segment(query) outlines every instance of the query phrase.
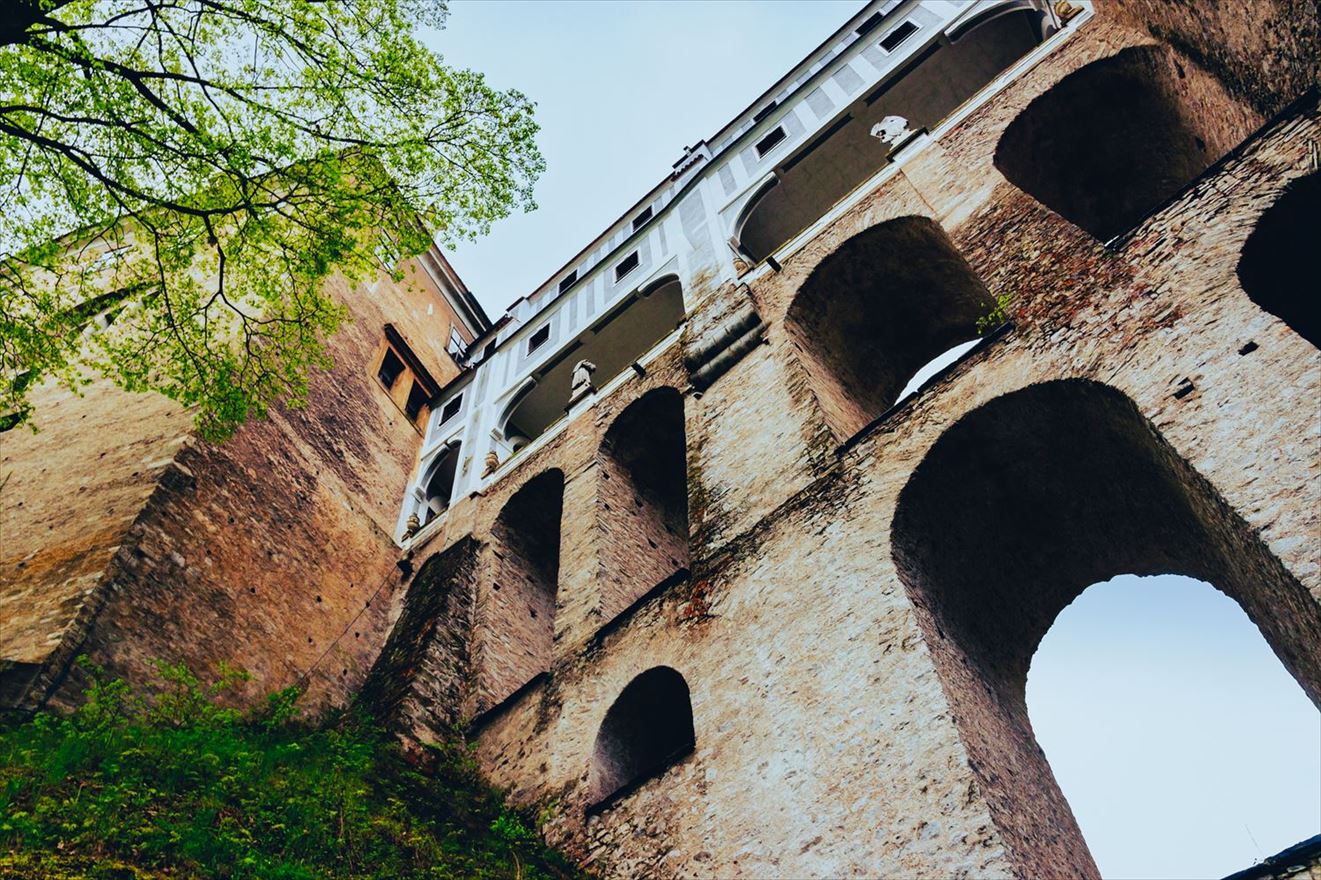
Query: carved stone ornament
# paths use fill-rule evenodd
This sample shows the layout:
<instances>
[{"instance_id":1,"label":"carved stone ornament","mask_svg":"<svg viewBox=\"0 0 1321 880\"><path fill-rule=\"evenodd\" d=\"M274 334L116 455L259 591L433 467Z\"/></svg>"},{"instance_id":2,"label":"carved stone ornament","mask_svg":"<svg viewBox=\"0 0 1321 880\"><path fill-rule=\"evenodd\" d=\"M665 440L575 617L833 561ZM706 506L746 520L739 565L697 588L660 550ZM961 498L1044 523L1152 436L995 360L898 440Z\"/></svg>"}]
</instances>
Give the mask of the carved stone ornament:
<instances>
[{"instance_id":1,"label":"carved stone ornament","mask_svg":"<svg viewBox=\"0 0 1321 880\"><path fill-rule=\"evenodd\" d=\"M418 532L421 527L421 523L416 513L412 513L408 517L404 534L404 538L410 538Z\"/></svg>"},{"instance_id":2,"label":"carved stone ornament","mask_svg":"<svg viewBox=\"0 0 1321 880\"><path fill-rule=\"evenodd\" d=\"M908 120L902 116L891 115L885 117L871 129L870 135L879 139L883 144L893 146L898 145L914 132L908 128Z\"/></svg>"},{"instance_id":3,"label":"carved stone ornament","mask_svg":"<svg viewBox=\"0 0 1321 880\"><path fill-rule=\"evenodd\" d=\"M596 390L590 378L597 368L593 363L584 359L577 362L572 371L572 383L570 395L570 404L574 403Z\"/></svg>"},{"instance_id":4,"label":"carved stone ornament","mask_svg":"<svg viewBox=\"0 0 1321 880\"><path fill-rule=\"evenodd\" d=\"M484 467L481 476L484 478L489 476L497 470L500 464L499 458L497 454L494 450L489 450L486 455L484 462Z\"/></svg>"}]
</instances>

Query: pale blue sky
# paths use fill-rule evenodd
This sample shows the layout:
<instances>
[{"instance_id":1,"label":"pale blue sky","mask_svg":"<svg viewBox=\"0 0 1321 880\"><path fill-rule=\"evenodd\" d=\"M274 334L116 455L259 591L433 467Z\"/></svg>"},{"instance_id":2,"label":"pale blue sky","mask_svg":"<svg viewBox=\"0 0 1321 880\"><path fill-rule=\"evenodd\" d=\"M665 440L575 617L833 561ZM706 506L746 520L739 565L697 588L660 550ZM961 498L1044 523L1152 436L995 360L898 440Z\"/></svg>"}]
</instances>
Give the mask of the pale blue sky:
<instances>
[{"instance_id":1,"label":"pale blue sky","mask_svg":"<svg viewBox=\"0 0 1321 880\"><path fill-rule=\"evenodd\" d=\"M1221 877L1321 830L1321 718L1236 604L1208 586L1182 578L1128 578L1092 588L1064 612L1034 660L1028 694L1032 724L1106 878ZM488 237L449 254L452 262L494 318L516 297L529 293L668 173L685 146L712 135L861 7L861 0L758 3L455 2L447 30L433 37L433 45L452 63L484 71L495 86L519 88L535 100L548 169L537 189L540 210L499 222Z\"/></svg>"},{"instance_id":2,"label":"pale blue sky","mask_svg":"<svg viewBox=\"0 0 1321 880\"><path fill-rule=\"evenodd\" d=\"M541 132L539 143L549 165L536 190L539 210L497 222L488 238L449 251L450 261L494 319L516 298L531 292L663 178L688 145L708 137L735 116L863 6L862 0L814 0L810 3L692 2L495 2L491 0L453 0L447 28L428 42L451 63L482 71L494 87L519 89L536 102Z\"/></svg>"}]
</instances>

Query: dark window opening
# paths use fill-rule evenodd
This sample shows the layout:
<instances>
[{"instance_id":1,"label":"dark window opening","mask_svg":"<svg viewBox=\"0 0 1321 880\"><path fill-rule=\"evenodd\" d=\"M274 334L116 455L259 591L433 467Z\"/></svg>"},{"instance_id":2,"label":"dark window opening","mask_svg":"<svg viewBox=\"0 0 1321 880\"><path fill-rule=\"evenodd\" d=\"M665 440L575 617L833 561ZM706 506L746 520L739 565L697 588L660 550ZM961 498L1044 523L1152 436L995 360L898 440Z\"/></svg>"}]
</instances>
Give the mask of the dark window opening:
<instances>
[{"instance_id":1,"label":"dark window opening","mask_svg":"<svg viewBox=\"0 0 1321 880\"><path fill-rule=\"evenodd\" d=\"M558 291L562 293L569 289L577 280L578 276L577 270L575 269L568 274L559 282Z\"/></svg>"},{"instance_id":2,"label":"dark window opening","mask_svg":"<svg viewBox=\"0 0 1321 880\"><path fill-rule=\"evenodd\" d=\"M378 378L386 388L392 388L405 368L403 361L399 358L392 348L387 347L382 361L378 371Z\"/></svg>"},{"instance_id":3,"label":"dark window opening","mask_svg":"<svg viewBox=\"0 0 1321 880\"><path fill-rule=\"evenodd\" d=\"M534 351L549 340L550 332L550 326L549 323L536 330L528 339L527 350L529 354Z\"/></svg>"},{"instance_id":4,"label":"dark window opening","mask_svg":"<svg viewBox=\"0 0 1321 880\"><path fill-rule=\"evenodd\" d=\"M977 338L977 321L995 309L993 297L938 224L926 217L904 217L877 225L849 239L819 263L792 300L784 324L802 352L802 361L826 421L843 442L898 402L909 381L939 355Z\"/></svg>"},{"instance_id":5,"label":"dark window opening","mask_svg":"<svg viewBox=\"0 0 1321 880\"><path fill-rule=\"evenodd\" d=\"M635 232L642 227L646 222L650 220L653 215L653 210L651 206L648 206L633 219L632 224L632 228Z\"/></svg>"},{"instance_id":6,"label":"dark window opening","mask_svg":"<svg viewBox=\"0 0 1321 880\"><path fill-rule=\"evenodd\" d=\"M1321 608L1260 538L1160 434L1127 396L1109 386L1082 380L1044 382L996 398L964 415L936 440L901 491L890 530L893 560L932 656L981 789L1022 876L1098 877L1083 837L1032 730L1026 706L1027 677L1034 653L1057 618L1089 587L1120 574L1181 574L1211 583L1239 604L1313 702L1321 702Z\"/></svg>"},{"instance_id":7,"label":"dark window opening","mask_svg":"<svg viewBox=\"0 0 1321 880\"><path fill-rule=\"evenodd\" d=\"M442 424L457 415L461 407L462 401L462 395L460 394L448 401L442 408L439 421Z\"/></svg>"},{"instance_id":8,"label":"dark window opening","mask_svg":"<svg viewBox=\"0 0 1321 880\"><path fill-rule=\"evenodd\" d=\"M1213 76L1164 47L1146 46L1129 48L1073 72L1029 104L1007 127L994 153L994 165L1014 185L1100 241L1107 241L1129 230L1191 182L1256 127L1256 117L1233 102Z\"/></svg>"},{"instance_id":9,"label":"dark window opening","mask_svg":"<svg viewBox=\"0 0 1321 880\"><path fill-rule=\"evenodd\" d=\"M768 117L775 110L778 105L778 101L771 101L770 103L755 113L753 117L754 123L759 122Z\"/></svg>"},{"instance_id":10,"label":"dark window opening","mask_svg":"<svg viewBox=\"0 0 1321 880\"><path fill-rule=\"evenodd\" d=\"M600 809L635 789L640 784L658 775L694 749L695 737L689 689L681 674L668 667L655 667L639 675L628 684L608 710L595 740L589 784L593 809Z\"/></svg>"},{"instance_id":11,"label":"dark window opening","mask_svg":"<svg viewBox=\"0 0 1321 880\"><path fill-rule=\"evenodd\" d=\"M455 446L440 453L440 457L433 466L432 471L426 482L423 514L421 518L424 526L448 508L453 490L459 458L459 447Z\"/></svg>"},{"instance_id":12,"label":"dark window opening","mask_svg":"<svg viewBox=\"0 0 1321 880\"><path fill-rule=\"evenodd\" d=\"M854 31L859 37L864 36L872 31L881 24L883 17L882 13L876 12L869 17Z\"/></svg>"},{"instance_id":13,"label":"dark window opening","mask_svg":"<svg viewBox=\"0 0 1321 880\"><path fill-rule=\"evenodd\" d=\"M421 414L423 409L429 403L429 395L419 383L413 382L410 388L405 408L405 414L410 421L416 422Z\"/></svg>"},{"instance_id":14,"label":"dark window opening","mask_svg":"<svg viewBox=\"0 0 1321 880\"><path fill-rule=\"evenodd\" d=\"M490 632L481 635L484 651L479 699L484 709L499 703L535 676L549 669L551 663L560 555L560 530L564 481L562 472L555 468L535 476L515 492L502 509L492 530L494 572L493 587L485 598L485 616Z\"/></svg>"},{"instance_id":15,"label":"dark window opening","mask_svg":"<svg viewBox=\"0 0 1321 880\"><path fill-rule=\"evenodd\" d=\"M624 258L615 268L615 278L616 283L636 268L640 263L638 251L634 251Z\"/></svg>"},{"instance_id":16,"label":"dark window opening","mask_svg":"<svg viewBox=\"0 0 1321 880\"><path fill-rule=\"evenodd\" d=\"M1254 303L1279 319L1315 347L1321 348L1321 289L1316 280L1316 249L1321 221L1321 172L1314 172L1288 184L1276 202L1264 212L1243 247L1237 269L1240 285Z\"/></svg>"},{"instance_id":17,"label":"dark window opening","mask_svg":"<svg viewBox=\"0 0 1321 880\"><path fill-rule=\"evenodd\" d=\"M602 535L598 576L601 620L609 621L656 585L689 566L688 487L683 399L681 393L672 387L652 390L625 408L607 430L601 446L600 461L604 477L600 484L598 506L612 512L601 520Z\"/></svg>"},{"instance_id":18,"label":"dark window opening","mask_svg":"<svg viewBox=\"0 0 1321 880\"><path fill-rule=\"evenodd\" d=\"M758 156L763 157L787 137L786 133L782 126L778 126L760 140L755 146Z\"/></svg>"},{"instance_id":19,"label":"dark window opening","mask_svg":"<svg viewBox=\"0 0 1321 880\"><path fill-rule=\"evenodd\" d=\"M885 35L880 41L879 46L888 53L893 51L909 37L917 31L918 27L910 21L905 21Z\"/></svg>"}]
</instances>

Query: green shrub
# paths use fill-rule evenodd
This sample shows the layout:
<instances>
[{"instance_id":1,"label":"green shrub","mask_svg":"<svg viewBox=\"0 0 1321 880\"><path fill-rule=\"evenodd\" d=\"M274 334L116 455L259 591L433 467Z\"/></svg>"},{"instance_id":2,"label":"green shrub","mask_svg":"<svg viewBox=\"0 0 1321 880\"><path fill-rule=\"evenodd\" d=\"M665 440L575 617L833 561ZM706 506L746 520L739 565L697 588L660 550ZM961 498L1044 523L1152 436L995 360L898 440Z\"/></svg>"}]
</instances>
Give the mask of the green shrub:
<instances>
[{"instance_id":1,"label":"green shrub","mask_svg":"<svg viewBox=\"0 0 1321 880\"><path fill-rule=\"evenodd\" d=\"M106 681L96 669L83 706L69 715L38 714L29 721L0 728L0 853L0 876L93 877L175 876L291 880L304 878L497 877L564 877L578 874L562 857L543 846L527 820L506 810L499 794L482 783L467 750L455 743L440 744L407 761L390 738L361 718L348 715L315 729L294 723L296 691L272 694L258 712L244 714L217 701L246 675L226 667L215 684L204 685L184 666L159 666L166 687L151 701L133 693L121 680Z\"/></svg>"}]
</instances>

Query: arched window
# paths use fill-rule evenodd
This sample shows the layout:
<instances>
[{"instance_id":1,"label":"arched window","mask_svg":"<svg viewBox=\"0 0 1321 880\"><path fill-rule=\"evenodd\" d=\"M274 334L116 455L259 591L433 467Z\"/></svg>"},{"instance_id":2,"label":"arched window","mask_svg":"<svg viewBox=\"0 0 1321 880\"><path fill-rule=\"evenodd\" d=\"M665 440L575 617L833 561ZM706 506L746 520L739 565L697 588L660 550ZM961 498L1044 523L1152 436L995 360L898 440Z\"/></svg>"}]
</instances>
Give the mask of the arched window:
<instances>
[{"instance_id":1,"label":"arched window","mask_svg":"<svg viewBox=\"0 0 1321 880\"><path fill-rule=\"evenodd\" d=\"M565 415L570 399L573 367L579 360L587 360L597 367L591 379L599 388L633 364L681 324L685 316L682 287L676 278L667 277L625 297L576 339L561 345L561 351L537 369L536 373L516 392L501 422L505 443L502 458L523 448Z\"/></svg>"},{"instance_id":2,"label":"arched window","mask_svg":"<svg viewBox=\"0 0 1321 880\"><path fill-rule=\"evenodd\" d=\"M814 269L786 311L786 326L797 345L826 419L839 439L845 440L895 404L911 378L938 355L977 337L977 320L994 310L994 299L937 223L925 217L904 217L870 228L843 243Z\"/></svg>"},{"instance_id":3,"label":"arched window","mask_svg":"<svg viewBox=\"0 0 1321 880\"><path fill-rule=\"evenodd\" d=\"M438 515L448 509L451 501L459 456L459 447L455 445L441 452L432 467L424 485L424 496L421 519L423 525L431 521Z\"/></svg>"},{"instance_id":4,"label":"arched window","mask_svg":"<svg viewBox=\"0 0 1321 880\"><path fill-rule=\"evenodd\" d=\"M1321 347L1321 293L1318 289L1315 252L1321 223L1321 172L1314 172L1288 184L1276 202L1264 212L1243 247L1237 272L1242 288L1259 307L1277 317L1315 347Z\"/></svg>"},{"instance_id":5,"label":"arched window","mask_svg":"<svg viewBox=\"0 0 1321 880\"><path fill-rule=\"evenodd\" d=\"M1229 99L1214 78L1160 46L1132 47L1073 72L1028 105L1006 129L995 151L994 164L1010 182L1098 240L1106 241L1128 230L1184 187L1244 138L1257 122Z\"/></svg>"},{"instance_id":6,"label":"arched window","mask_svg":"<svg viewBox=\"0 0 1321 880\"><path fill-rule=\"evenodd\" d=\"M890 163L890 149L870 134L875 125L891 114L905 118L911 129L933 128L1042 41L1040 13L1032 9L997 10L960 31L951 42L931 42L897 78L887 79L847 108L840 107L834 122L823 122L823 130L777 165L775 178L748 201L732 231L737 245L753 262L760 262L821 217L837 203ZM882 30L865 36L864 56L881 67L887 64L878 43ZM833 99L818 91L826 112Z\"/></svg>"},{"instance_id":7,"label":"arched window","mask_svg":"<svg viewBox=\"0 0 1321 880\"><path fill-rule=\"evenodd\" d=\"M1184 576L1122 576L1089 587L1062 611L1034 654L1025 692L1031 724L1103 876L1179 880L1190 877L1224 877L1315 834L1321 826L1321 718L1238 604L1208 583Z\"/></svg>"},{"instance_id":8,"label":"arched window","mask_svg":"<svg viewBox=\"0 0 1321 880\"><path fill-rule=\"evenodd\" d=\"M490 591L483 598L481 618L483 652L481 695L484 709L499 702L540 673L547 671L551 666L560 554L560 532L564 479L560 470L552 469L533 477L513 494L501 510L492 530L492 552L495 569Z\"/></svg>"},{"instance_id":9,"label":"arched window","mask_svg":"<svg viewBox=\"0 0 1321 880\"><path fill-rule=\"evenodd\" d=\"M609 620L653 587L689 565L688 500L683 396L673 388L660 388L647 393L624 409L606 433L600 449L601 479L597 515L602 525L599 577L602 619Z\"/></svg>"},{"instance_id":10,"label":"arched window","mask_svg":"<svg viewBox=\"0 0 1321 880\"><path fill-rule=\"evenodd\" d=\"M632 791L640 784L656 776L693 750L695 739L689 689L683 677L671 667L655 667L632 679L607 712L595 740L590 774L589 809L601 809Z\"/></svg>"},{"instance_id":11,"label":"arched window","mask_svg":"<svg viewBox=\"0 0 1321 880\"><path fill-rule=\"evenodd\" d=\"M1122 393L1093 381L1067 380L1039 384L990 401L957 421L933 445L900 494L891 530L894 564L910 598L991 814L1023 876L1099 876L1078 827L1035 739L1026 706L1026 682L1031 658L1054 621L1086 588L1120 574L1182 574L1215 584L1242 607L1289 671L1316 702L1321 696L1321 610L1307 591L1197 473L1184 462Z\"/></svg>"}]
</instances>

